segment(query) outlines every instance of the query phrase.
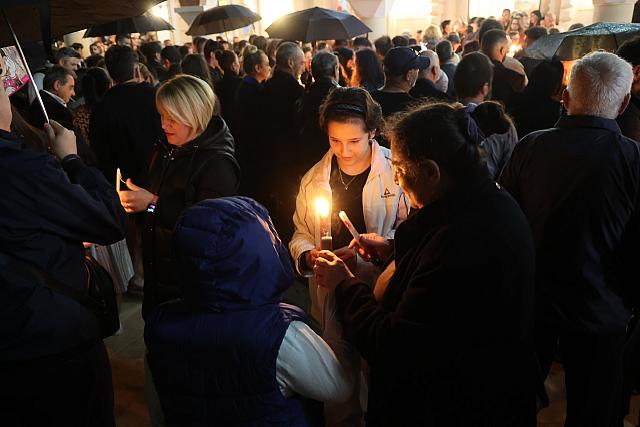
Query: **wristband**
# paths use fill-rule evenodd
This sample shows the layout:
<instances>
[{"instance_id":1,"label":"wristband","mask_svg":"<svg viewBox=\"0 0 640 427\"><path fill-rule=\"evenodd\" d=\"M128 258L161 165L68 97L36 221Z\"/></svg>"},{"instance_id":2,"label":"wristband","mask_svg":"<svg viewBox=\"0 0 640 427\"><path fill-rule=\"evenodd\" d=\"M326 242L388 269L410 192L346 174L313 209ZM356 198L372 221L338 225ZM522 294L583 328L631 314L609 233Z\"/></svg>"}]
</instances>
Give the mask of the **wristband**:
<instances>
[{"instance_id":1,"label":"wristband","mask_svg":"<svg viewBox=\"0 0 640 427\"><path fill-rule=\"evenodd\" d=\"M148 205L146 211L146 212L150 213L154 213L156 208L159 197L156 195L155 194L152 200Z\"/></svg>"}]
</instances>

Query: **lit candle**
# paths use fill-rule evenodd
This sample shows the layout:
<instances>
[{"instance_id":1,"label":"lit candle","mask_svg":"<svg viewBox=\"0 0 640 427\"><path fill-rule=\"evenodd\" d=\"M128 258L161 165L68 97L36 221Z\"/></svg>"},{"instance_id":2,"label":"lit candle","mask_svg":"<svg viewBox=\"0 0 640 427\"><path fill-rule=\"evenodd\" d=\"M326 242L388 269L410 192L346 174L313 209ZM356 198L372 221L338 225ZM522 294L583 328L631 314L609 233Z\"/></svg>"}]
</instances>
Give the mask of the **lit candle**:
<instances>
[{"instance_id":1,"label":"lit candle","mask_svg":"<svg viewBox=\"0 0 640 427\"><path fill-rule=\"evenodd\" d=\"M324 198L318 198L316 201L316 208L317 224L320 231L321 242L320 246L322 250L332 250L331 223L331 210L329 201Z\"/></svg>"}]
</instances>

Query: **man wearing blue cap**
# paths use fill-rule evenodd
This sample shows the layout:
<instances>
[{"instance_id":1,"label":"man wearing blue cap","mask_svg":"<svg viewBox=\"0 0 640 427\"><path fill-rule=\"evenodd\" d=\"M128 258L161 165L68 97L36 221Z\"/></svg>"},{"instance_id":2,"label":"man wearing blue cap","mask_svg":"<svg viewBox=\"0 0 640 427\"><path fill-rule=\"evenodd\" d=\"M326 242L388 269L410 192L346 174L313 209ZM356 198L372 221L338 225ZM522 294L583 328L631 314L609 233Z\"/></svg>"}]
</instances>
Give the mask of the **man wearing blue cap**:
<instances>
[{"instance_id":1,"label":"man wearing blue cap","mask_svg":"<svg viewBox=\"0 0 640 427\"><path fill-rule=\"evenodd\" d=\"M408 47L397 47L388 51L384 59L384 65L385 83L382 88L371 93L372 97L381 105L382 111L385 118L395 113L403 110L411 103L416 100L409 93L415 84L419 71L428 68L430 64L430 59L424 56L419 56L417 51Z\"/></svg>"}]
</instances>

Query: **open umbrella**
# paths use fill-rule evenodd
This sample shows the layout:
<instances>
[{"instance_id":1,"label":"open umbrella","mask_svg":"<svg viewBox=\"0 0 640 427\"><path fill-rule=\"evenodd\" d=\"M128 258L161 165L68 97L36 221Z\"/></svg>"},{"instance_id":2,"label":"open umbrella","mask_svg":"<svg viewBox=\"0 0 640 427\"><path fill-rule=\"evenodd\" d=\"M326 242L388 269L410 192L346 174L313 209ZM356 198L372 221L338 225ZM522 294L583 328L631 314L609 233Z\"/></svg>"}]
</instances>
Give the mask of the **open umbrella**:
<instances>
[{"instance_id":1,"label":"open umbrella","mask_svg":"<svg viewBox=\"0 0 640 427\"><path fill-rule=\"evenodd\" d=\"M110 0L106 1L86 0L0 0L0 6L12 24L17 36L22 42L43 40L48 39L91 27L121 19L140 15L162 0ZM13 38L6 25L0 24L0 46L14 45Z\"/></svg>"},{"instance_id":2,"label":"open umbrella","mask_svg":"<svg viewBox=\"0 0 640 427\"><path fill-rule=\"evenodd\" d=\"M161 18L147 12L141 15L122 19L89 28L84 34L84 38L90 37L116 35L123 35L133 33L145 33L153 31L174 30L173 26Z\"/></svg>"},{"instance_id":3,"label":"open umbrella","mask_svg":"<svg viewBox=\"0 0 640 427\"><path fill-rule=\"evenodd\" d=\"M245 27L254 23L262 19L260 15L241 5L224 5L209 9L197 15L186 33L192 36L198 36L223 33Z\"/></svg>"},{"instance_id":4,"label":"open umbrella","mask_svg":"<svg viewBox=\"0 0 640 427\"><path fill-rule=\"evenodd\" d=\"M548 35L537 40L529 47L525 49L525 56L535 59L554 59L562 61L570 61L578 59L590 52L600 49L613 52L625 41L640 34L640 24L600 22L581 28L566 32Z\"/></svg>"},{"instance_id":5,"label":"open umbrella","mask_svg":"<svg viewBox=\"0 0 640 427\"><path fill-rule=\"evenodd\" d=\"M314 7L286 15L273 22L266 30L270 37L307 42L320 40L341 39L346 39L361 35L373 31L356 17L345 12L337 11L318 7Z\"/></svg>"}]
</instances>

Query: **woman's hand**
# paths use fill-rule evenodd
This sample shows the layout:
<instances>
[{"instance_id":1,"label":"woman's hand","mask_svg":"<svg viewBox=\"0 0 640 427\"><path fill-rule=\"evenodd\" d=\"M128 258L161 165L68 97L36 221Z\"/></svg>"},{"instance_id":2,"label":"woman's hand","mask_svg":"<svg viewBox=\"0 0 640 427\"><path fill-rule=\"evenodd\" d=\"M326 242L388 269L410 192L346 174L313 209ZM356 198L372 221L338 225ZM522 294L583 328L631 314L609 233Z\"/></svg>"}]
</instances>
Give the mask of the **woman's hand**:
<instances>
[{"instance_id":1,"label":"woman's hand","mask_svg":"<svg viewBox=\"0 0 640 427\"><path fill-rule=\"evenodd\" d=\"M357 256L355 250L346 246L335 250L332 252L341 259L346 265L349 270L354 273L356 272L357 262Z\"/></svg>"},{"instance_id":2,"label":"woman's hand","mask_svg":"<svg viewBox=\"0 0 640 427\"><path fill-rule=\"evenodd\" d=\"M155 199L155 195L143 188L139 187L132 183L131 179L127 179L126 184L131 191L120 191L119 194L120 200L123 207L127 213L137 213L146 210L149 204Z\"/></svg>"},{"instance_id":3,"label":"woman's hand","mask_svg":"<svg viewBox=\"0 0 640 427\"><path fill-rule=\"evenodd\" d=\"M319 253L319 254L314 267L314 272L317 284L331 291L335 290L335 289L339 283L346 279L355 277L348 268L342 259L330 251L324 250Z\"/></svg>"},{"instance_id":4,"label":"woman's hand","mask_svg":"<svg viewBox=\"0 0 640 427\"><path fill-rule=\"evenodd\" d=\"M77 154L76 136L73 132L65 128L57 122L51 119L50 123L45 123L44 128L49 138L50 150L59 160L62 160L69 155L73 154Z\"/></svg>"},{"instance_id":5,"label":"woman's hand","mask_svg":"<svg viewBox=\"0 0 640 427\"><path fill-rule=\"evenodd\" d=\"M361 234L359 240L353 239L348 248L356 248L357 252L365 261L370 262L376 259L384 262L391 256L393 248L387 239L374 233L369 233L365 234Z\"/></svg>"},{"instance_id":6,"label":"woman's hand","mask_svg":"<svg viewBox=\"0 0 640 427\"><path fill-rule=\"evenodd\" d=\"M317 257L318 257L321 250L320 248L316 247L306 252L305 261L307 265L308 269L312 270L315 264Z\"/></svg>"}]
</instances>

